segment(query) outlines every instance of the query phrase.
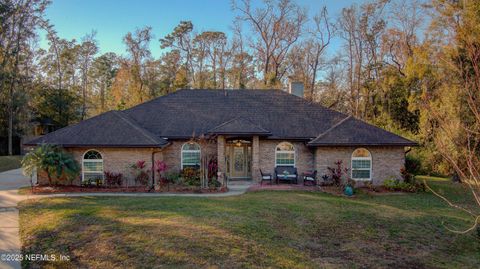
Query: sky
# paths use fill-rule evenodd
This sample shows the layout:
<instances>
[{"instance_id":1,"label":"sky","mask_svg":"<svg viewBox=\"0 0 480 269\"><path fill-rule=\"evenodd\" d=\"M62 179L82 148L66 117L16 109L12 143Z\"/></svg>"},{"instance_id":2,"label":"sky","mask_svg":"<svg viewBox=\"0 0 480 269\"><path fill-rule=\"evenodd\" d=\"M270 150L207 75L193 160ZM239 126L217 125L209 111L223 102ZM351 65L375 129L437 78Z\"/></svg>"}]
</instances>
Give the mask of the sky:
<instances>
[{"instance_id":1,"label":"sky","mask_svg":"<svg viewBox=\"0 0 480 269\"><path fill-rule=\"evenodd\" d=\"M86 34L96 31L96 38L100 49L99 53L114 52L118 54L125 54L125 47L122 41L123 36L128 32L132 32L137 28L151 25L154 36L150 46L153 57L159 57L162 53L158 39L171 32L178 23L183 20L190 20L194 25L194 30L199 32L209 30L221 31L230 34L235 12L231 9L231 0L172 0L168 1L164 0L53 0L46 12L46 16L54 26L60 38L79 40ZM340 12L342 8L359 1L349 0L297 0L296 2L307 9L311 16L326 5L330 16L334 17ZM47 48L49 44L41 33L40 47Z\"/></svg>"}]
</instances>

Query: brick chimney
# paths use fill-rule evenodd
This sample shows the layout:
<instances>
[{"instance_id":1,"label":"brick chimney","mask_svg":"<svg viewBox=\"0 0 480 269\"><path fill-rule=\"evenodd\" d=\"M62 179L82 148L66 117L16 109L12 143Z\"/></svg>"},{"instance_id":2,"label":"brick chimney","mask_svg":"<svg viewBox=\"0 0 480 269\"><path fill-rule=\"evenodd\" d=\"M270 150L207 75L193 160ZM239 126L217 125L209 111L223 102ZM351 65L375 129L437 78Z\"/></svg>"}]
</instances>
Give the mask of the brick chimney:
<instances>
[{"instance_id":1,"label":"brick chimney","mask_svg":"<svg viewBox=\"0 0 480 269\"><path fill-rule=\"evenodd\" d=\"M299 97L304 98L304 86L303 82L295 81L290 81L288 87L288 92Z\"/></svg>"}]
</instances>

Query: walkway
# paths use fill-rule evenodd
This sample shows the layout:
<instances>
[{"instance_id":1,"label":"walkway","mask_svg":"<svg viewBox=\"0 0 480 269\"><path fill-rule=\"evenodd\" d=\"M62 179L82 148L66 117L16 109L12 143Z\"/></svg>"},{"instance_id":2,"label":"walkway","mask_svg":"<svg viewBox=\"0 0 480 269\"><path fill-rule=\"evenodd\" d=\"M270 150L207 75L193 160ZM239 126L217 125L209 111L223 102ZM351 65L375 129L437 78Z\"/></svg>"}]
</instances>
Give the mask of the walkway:
<instances>
[{"instance_id":1,"label":"walkway","mask_svg":"<svg viewBox=\"0 0 480 269\"><path fill-rule=\"evenodd\" d=\"M29 185L29 179L22 175L21 168L0 173L0 254L13 254L20 253L19 229L17 203L25 199L25 197L20 196L16 193L18 188L24 186ZM21 268L20 262L8 262L4 261L5 257L0 257L0 268Z\"/></svg>"},{"instance_id":2,"label":"walkway","mask_svg":"<svg viewBox=\"0 0 480 269\"><path fill-rule=\"evenodd\" d=\"M30 185L29 179L22 175L21 168L0 173L0 255L5 254L21 254L21 245L19 237L19 216L17 206L19 202L25 200L52 197L70 197L101 196L144 197L171 197L175 196L182 197L223 197L239 195L245 193L252 183L248 182L237 182L229 186L229 191L224 193L210 193L200 194L192 193L184 194L162 193L73 193L59 194L37 195L18 195L18 188ZM0 269L15 268L21 268L21 262L8 262L4 261L4 257L0 257Z\"/></svg>"}]
</instances>

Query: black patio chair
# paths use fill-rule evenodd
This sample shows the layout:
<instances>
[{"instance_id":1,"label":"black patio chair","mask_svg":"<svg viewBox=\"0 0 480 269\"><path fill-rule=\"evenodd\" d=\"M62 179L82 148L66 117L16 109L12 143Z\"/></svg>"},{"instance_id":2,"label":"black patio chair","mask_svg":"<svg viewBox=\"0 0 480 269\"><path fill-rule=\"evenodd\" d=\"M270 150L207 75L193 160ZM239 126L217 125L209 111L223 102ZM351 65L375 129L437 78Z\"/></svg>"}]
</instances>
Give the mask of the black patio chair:
<instances>
[{"instance_id":1,"label":"black patio chair","mask_svg":"<svg viewBox=\"0 0 480 269\"><path fill-rule=\"evenodd\" d=\"M317 170L313 170L315 171L308 171L303 173L302 175L303 181L303 185L310 185L314 186L317 185Z\"/></svg>"},{"instance_id":2,"label":"black patio chair","mask_svg":"<svg viewBox=\"0 0 480 269\"><path fill-rule=\"evenodd\" d=\"M263 181L270 181L270 184L272 184L272 181L273 177L271 173L264 173L260 168L261 180L261 185L263 185Z\"/></svg>"}]
</instances>

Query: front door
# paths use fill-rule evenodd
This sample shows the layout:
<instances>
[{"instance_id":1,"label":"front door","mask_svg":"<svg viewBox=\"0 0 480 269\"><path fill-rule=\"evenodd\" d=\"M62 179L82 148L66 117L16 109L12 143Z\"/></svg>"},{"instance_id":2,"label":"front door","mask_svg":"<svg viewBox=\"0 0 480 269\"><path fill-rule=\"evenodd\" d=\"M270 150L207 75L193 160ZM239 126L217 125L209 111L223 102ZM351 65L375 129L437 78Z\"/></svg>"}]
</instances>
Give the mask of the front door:
<instances>
[{"instance_id":1,"label":"front door","mask_svg":"<svg viewBox=\"0 0 480 269\"><path fill-rule=\"evenodd\" d=\"M250 159L251 150L251 146L248 144L242 144L239 143L227 145L227 161L229 176L232 178L249 178L251 169L250 167L251 163Z\"/></svg>"}]
</instances>

